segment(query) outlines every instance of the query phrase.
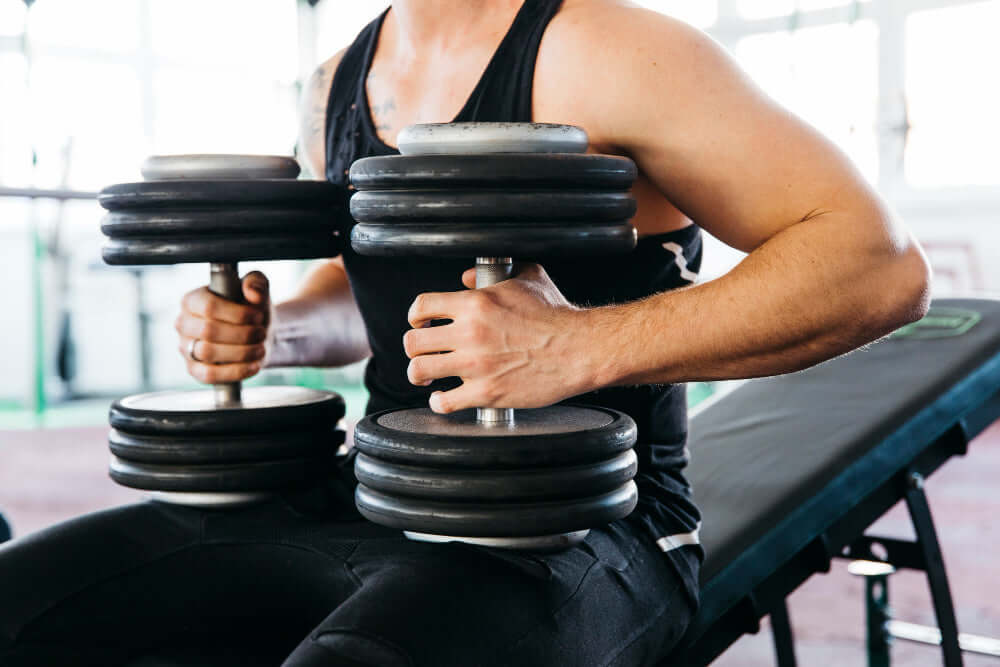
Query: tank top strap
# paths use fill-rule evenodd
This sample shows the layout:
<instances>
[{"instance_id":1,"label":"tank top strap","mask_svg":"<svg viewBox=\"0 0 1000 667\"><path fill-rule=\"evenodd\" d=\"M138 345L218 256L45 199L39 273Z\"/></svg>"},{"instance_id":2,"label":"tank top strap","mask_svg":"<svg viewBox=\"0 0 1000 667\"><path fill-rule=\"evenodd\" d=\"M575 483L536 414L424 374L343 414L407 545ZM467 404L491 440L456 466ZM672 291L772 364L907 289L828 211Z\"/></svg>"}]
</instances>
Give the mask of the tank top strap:
<instances>
[{"instance_id":1,"label":"tank top strap","mask_svg":"<svg viewBox=\"0 0 1000 667\"><path fill-rule=\"evenodd\" d=\"M377 138L361 130L365 127L364 116L368 111L360 102L363 98L365 79L388 8L364 27L344 53L334 75L327 101L325 135L327 179L338 184L347 184L347 172L352 162L359 157L389 153Z\"/></svg>"},{"instance_id":2,"label":"tank top strap","mask_svg":"<svg viewBox=\"0 0 1000 667\"><path fill-rule=\"evenodd\" d=\"M455 120L468 121L532 122L533 82L537 54L544 31L561 6L563 0L526 0L522 6L466 104Z\"/></svg>"}]
</instances>

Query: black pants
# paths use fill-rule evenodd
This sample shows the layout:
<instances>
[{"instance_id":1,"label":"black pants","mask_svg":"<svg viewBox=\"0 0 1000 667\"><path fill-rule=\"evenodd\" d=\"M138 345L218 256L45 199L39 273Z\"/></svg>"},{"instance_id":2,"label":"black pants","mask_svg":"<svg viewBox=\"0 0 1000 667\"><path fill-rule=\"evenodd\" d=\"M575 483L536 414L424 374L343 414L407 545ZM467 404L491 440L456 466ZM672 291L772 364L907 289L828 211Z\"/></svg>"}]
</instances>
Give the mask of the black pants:
<instances>
[{"instance_id":1,"label":"black pants","mask_svg":"<svg viewBox=\"0 0 1000 667\"><path fill-rule=\"evenodd\" d=\"M648 537L627 519L591 532L584 544L556 554L514 553L456 543L432 544L413 542L360 518L342 492L334 502L326 492L317 497L281 498L236 510L205 510L148 502L90 514L0 546L0 666L167 666L179 665L398 666L542 665L551 666L651 665L678 640L692 613L677 572Z\"/></svg>"}]
</instances>

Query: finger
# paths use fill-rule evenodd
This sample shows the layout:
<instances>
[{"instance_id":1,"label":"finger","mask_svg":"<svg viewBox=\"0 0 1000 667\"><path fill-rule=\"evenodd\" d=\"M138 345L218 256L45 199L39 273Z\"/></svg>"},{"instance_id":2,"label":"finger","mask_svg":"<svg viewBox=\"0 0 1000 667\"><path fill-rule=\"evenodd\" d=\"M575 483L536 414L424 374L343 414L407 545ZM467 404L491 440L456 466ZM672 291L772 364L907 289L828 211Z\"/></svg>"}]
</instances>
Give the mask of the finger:
<instances>
[{"instance_id":1,"label":"finger","mask_svg":"<svg viewBox=\"0 0 1000 667\"><path fill-rule=\"evenodd\" d=\"M476 288L476 270L474 267L463 272L461 280L464 286L470 289Z\"/></svg>"},{"instance_id":2,"label":"finger","mask_svg":"<svg viewBox=\"0 0 1000 667\"><path fill-rule=\"evenodd\" d=\"M187 293L182 300L182 310L203 319L244 325L263 324L265 320L265 314L259 307L246 304L239 304L221 297L213 293L205 286Z\"/></svg>"},{"instance_id":3,"label":"finger","mask_svg":"<svg viewBox=\"0 0 1000 667\"><path fill-rule=\"evenodd\" d=\"M453 315L459 308L463 298L469 293L455 292L448 293L427 293L419 294L412 303L408 313L408 321L413 328L420 328L425 323L437 319L454 319Z\"/></svg>"},{"instance_id":4,"label":"finger","mask_svg":"<svg viewBox=\"0 0 1000 667\"><path fill-rule=\"evenodd\" d=\"M181 336L180 340L179 349L182 355L190 359L193 353L194 361L212 364L243 362L249 363L262 360L265 355L265 348L264 344L240 345L235 345L212 343L208 341ZM191 340L195 341L192 349Z\"/></svg>"},{"instance_id":5,"label":"finger","mask_svg":"<svg viewBox=\"0 0 1000 667\"><path fill-rule=\"evenodd\" d=\"M437 379L462 376L464 371L472 367L469 361L462 355L458 353L423 355L412 359L408 365L407 372L408 381L417 386L427 386Z\"/></svg>"},{"instance_id":6,"label":"finger","mask_svg":"<svg viewBox=\"0 0 1000 667\"><path fill-rule=\"evenodd\" d=\"M261 367L260 362L225 364L207 364L189 360L187 362L187 368L190 375L200 382L207 384L215 384L235 382L249 378L258 373Z\"/></svg>"},{"instance_id":7,"label":"finger","mask_svg":"<svg viewBox=\"0 0 1000 667\"><path fill-rule=\"evenodd\" d=\"M242 289L244 297L248 303L258 306L265 306L269 304L269 282L265 275L259 271L253 271L244 276L242 283Z\"/></svg>"},{"instance_id":8,"label":"finger","mask_svg":"<svg viewBox=\"0 0 1000 667\"><path fill-rule=\"evenodd\" d=\"M456 330L453 324L408 330L403 337L404 350L409 359L422 355L453 351L457 342Z\"/></svg>"},{"instance_id":9,"label":"finger","mask_svg":"<svg viewBox=\"0 0 1000 667\"><path fill-rule=\"evenodd\" d=\"M181 336L217 343L236 345L249 345L263 343L267 334L267 327L260 325L252 325L232 324L221 321L205 319L189 314L182 313L175 322L175 328Z\"/></svg>"},{"instance_id":10,"label":"finger","mask_svg":"<svg viewBox=\"0 0 1000 667\"><path fill-rule=\"evenodd\" d=\"M429 401L429 406L433 412L440 414L449 414L460 410L478 407L481 402L476 400L477 394L474 383L464 383L457 388L444 392L438 391L431 394Z\"/></svg>"}]
</instances>

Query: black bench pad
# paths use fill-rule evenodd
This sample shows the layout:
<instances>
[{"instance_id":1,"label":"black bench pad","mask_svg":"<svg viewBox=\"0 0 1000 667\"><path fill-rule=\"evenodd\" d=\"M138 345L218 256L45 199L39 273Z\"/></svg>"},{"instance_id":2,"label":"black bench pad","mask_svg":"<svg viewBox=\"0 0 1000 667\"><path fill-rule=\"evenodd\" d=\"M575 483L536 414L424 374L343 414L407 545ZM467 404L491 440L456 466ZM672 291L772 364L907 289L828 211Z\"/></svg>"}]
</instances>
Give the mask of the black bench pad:
<instances>
[{"instance_id":1,"label":"black bench pad","mask_svg":"<svg viewBox=\"0 0 1000 667\"><path fill-rule=\"evenodd\" d=\"M799 373L750 381L691 419L689 440L692 459L688 474L704 518L700 537L708 555L702 571L702 606L676 656L707 634L720 616L746 598L763 582L887 480L907 469L924 450L958 423L970 438L1000 415L1000 301L980 299L936 300L929 317L911 331Z\"/></svg>"}]
</instances>

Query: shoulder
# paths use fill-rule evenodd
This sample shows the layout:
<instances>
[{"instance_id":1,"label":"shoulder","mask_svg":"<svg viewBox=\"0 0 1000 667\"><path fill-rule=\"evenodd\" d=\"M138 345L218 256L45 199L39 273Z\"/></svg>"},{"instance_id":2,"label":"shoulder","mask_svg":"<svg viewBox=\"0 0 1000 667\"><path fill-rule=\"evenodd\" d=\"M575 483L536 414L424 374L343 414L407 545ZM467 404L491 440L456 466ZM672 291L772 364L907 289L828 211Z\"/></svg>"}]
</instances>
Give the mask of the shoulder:
<instances>
[{"instance_id":1,"label":"shoulder","mask_svg":"<svg viewBox=\"0 0 1000 667\"><path fill-rule=\"evenodd\" d=\"M717 74L734 72L729 54L707 34L675 18L619 0L566 0L546 31L541 44L535 72L535 109L558 113L560 109L577 107L586 120L599 123L604 119L612 121L627 107L672 97L676 101L694 93L699 86L720 82Z\"/></svg>"},{"instance_id":2,"label":"shoulder","mask_svg":"<svg viewBox=\"0 0 1000 667\"><path fill-rule=\"evenodd\" d=\"M317 66L303 86L299 109L300 124L299 133L299 145L300 159L315 178L322 178L325 168L325 133L327 105L333 78L346 49L338 52Z\"/></svg>"}]
</instances>

